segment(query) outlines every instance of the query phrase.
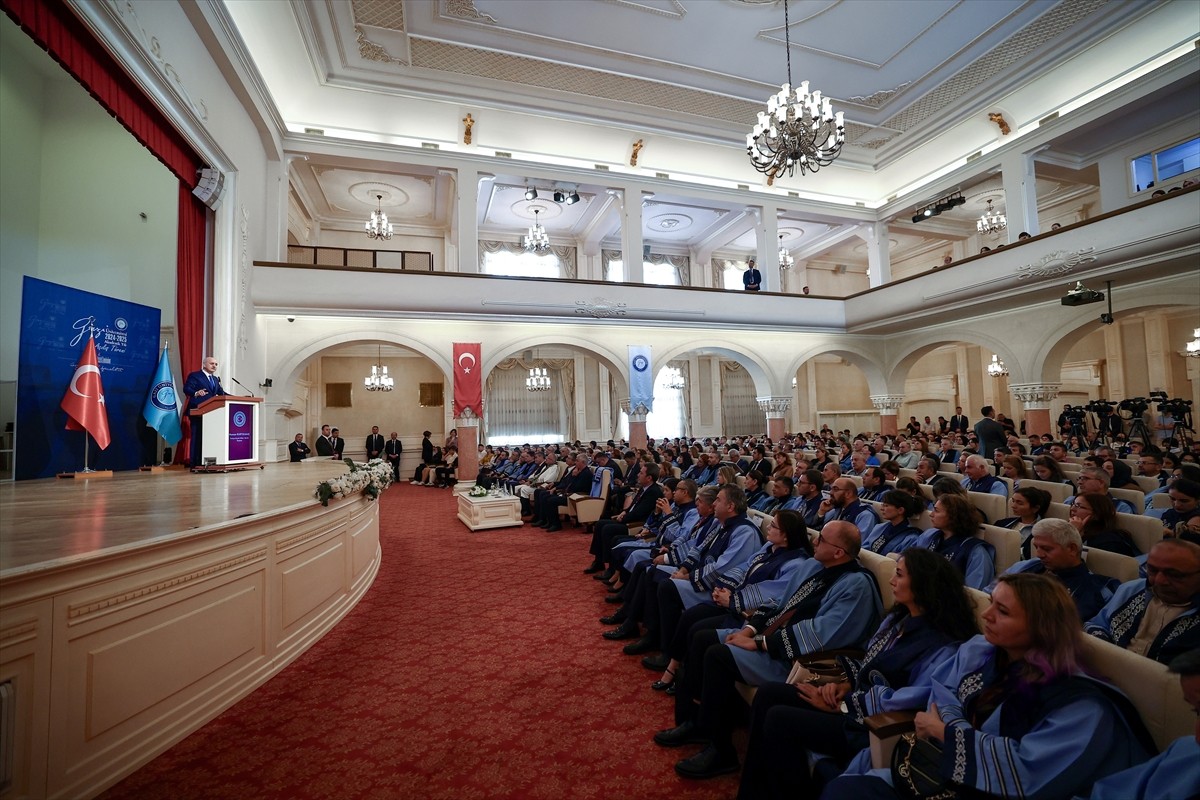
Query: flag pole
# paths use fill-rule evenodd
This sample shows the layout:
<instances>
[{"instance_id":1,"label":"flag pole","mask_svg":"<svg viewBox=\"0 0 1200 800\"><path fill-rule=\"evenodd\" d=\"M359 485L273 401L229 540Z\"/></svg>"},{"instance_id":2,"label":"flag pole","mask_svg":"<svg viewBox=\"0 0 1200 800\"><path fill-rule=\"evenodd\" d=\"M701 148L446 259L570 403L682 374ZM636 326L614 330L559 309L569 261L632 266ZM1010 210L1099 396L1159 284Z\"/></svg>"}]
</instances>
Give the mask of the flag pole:
<instances>
[{"instance_id":1,"label":"flag pole","mask_svg":"<svg viewBox=\"0 0 1200 800\"><path fill-rule=\"evenodd\" d=\"M89 455L90 435L85 429L85 455L83 472L86 473L93 471L89 469Z\"/></svg>"}]
</instances>

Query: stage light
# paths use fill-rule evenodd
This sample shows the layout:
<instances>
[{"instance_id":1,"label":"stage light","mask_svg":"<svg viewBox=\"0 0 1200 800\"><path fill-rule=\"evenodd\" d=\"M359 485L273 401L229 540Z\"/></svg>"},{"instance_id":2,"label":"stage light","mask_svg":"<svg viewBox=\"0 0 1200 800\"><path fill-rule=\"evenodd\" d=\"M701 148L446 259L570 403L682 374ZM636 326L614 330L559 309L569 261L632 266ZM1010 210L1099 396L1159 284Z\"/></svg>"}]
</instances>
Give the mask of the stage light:
<instances>
[{"instance_id":1,"label":"stage light","mask_svg":"<svg viewBox=\"0 0 1200 800\"><path fill-rule=\"evenodd\" d=\"M554 202L559 203L563 203L565 200L565 196L563 192L559 190L555 190L553 194L553 198Z\"/></svg>"},{"instance_id":2,"label":"stage light","mask_svg":"<svg viewBox=\"0 0 1200 800\"><path fill-rule=\"evenodd\" d=\"M534 200L538 198L538 193L535 187L528 187L525 193L525 199L529 201Z\"/></svg>"}]
</instances>

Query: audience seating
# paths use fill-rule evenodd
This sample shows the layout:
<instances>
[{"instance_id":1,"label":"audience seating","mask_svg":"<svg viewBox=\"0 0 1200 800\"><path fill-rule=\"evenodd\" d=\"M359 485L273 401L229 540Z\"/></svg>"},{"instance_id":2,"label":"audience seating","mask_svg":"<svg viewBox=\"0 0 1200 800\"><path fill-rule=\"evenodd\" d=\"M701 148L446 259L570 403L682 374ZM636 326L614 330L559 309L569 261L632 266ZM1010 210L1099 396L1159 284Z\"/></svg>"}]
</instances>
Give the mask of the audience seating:
<instances>
[{"instance_id":1,"label":"audience seating","mask_svg":"<svg viewBox=\"0 0 1200 800\"><path fill-rule=\"evenodd\" d=\"M1143 554L1147 554L1152 546L1163 539L1164 533L1164 526L1160 519L1143 515L1118 512L1119 526L1131 534L1135 544Z\"/></svg>"},{"instance_id":2,"label":"audience seating","mask_svg":"<svg viewBox=\"0 0 1200 800\"><path fill-rule=\"evenodd\" d=\"M1139 578L1140 565L1135 558L1104 550L1084 547L1083 559L1093 573L1115 578L1122 583Z\"/></svg>"},{"instance_id":3,"label":"audience seating","mask_svg":"<svg viewBox=\"0 0 1200 800\"><path fill-rule=\"evenodd\" d=\"M586 494L578 493L569 496L567 505L563 507L565 509L564 514L574 518L577 524L582 525L594 523L600 519L603 514L607 501L611 476L611 471L605 470L602 475L600 496L593 498Z\"/></svg>"},{"instance_id":4,"label":"audience seating","mask_svg":"<svg viewBox=\"0 0 1200 800\"><path fill-rule=\"evenodd\" d=\"M1144 493L1149 493L1161 487L1160 486L1157 478L1144 476L1136 474L1136 465L1135 467L1135 473L1132 477L1135 482L1141 487Z\"/></svg>"},{"instance_id":5,"label":"audience seating","mask_svg":"<svg viewBox=\"0 0 1200 800\"><path fill-rule=\"evenodd\" d=\"M1168 509L1172 507L1172 503L1169 494L1165 492L1150 495L1151 499L1151 509Z\"/></svg>"},{"instance_id":6,"label":"audience seating","mask_svg":"<svg viewBox=\"0 0 1200 800\"><path fill-rule=\"evenodd\" d=\"M991 525L982 525L981 530L982 538L995 549L995 570L997 575L1004 573L1014 564L1021 560L1021 549L1022 537L1019 531L1002 528Z\"/></svg>"},{"instance_id":7,"label":"audience seating","mask_svg":"<svg viewBox=\"0 0 1200 800\"><path fill-rule=\"evenodd\" d=\"M1063 502L1074 494L1074 487L1068 484L1038 480L1030 478L1021 480L1019 485L1023 487L1027 486L1041 489L1050 493L1052 501L1059 503Z\"/></svg>"},{"instance_id":8,"label":"audience seating","mask_svg":"<svg viewBox=\"0 0 1200 800\"><path fill-rule=\"evenodd\" d=\"M978 510L984 514L988 523L994 522L1008 515L1008 498L988 493L974 492L968 492L969 501Z\"/></svg>"},{"instance_id":9,"label":"audience seating","mask_svg":"<svg viewBox=\"0 0 1200 800\"><path fill-rule=\"evenodd\" d=\"M1145 493L1139 490L1111 488L1110 493L1115 498L1125 500L1132 504L1139 515L1143 513L1145 497Z\"/></svg>"}]
</instances>

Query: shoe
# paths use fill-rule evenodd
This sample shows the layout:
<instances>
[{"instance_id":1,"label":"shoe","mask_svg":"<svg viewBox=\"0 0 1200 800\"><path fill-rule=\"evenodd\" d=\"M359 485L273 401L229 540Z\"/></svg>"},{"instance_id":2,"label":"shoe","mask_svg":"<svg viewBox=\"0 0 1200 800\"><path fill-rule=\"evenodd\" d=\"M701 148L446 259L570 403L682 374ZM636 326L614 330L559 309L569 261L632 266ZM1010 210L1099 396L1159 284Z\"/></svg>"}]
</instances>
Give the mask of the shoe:
<instances>
[{"instance_id":1,"label":"shoe","mask_svg":"<svg viewBox=\"0 0 1200 800\"><path fill-rule=\"evenodd\" d=\"M635 642L625 646L623 649L624 654L629 655L640 655L658 650L659 646L657 640L657 635L647 635L642 637Z\"/></svg>"},{"instance_id":2,"label":"shoe","mask_svg":"<svg viewBox=\"0 0 1200 800\"><path fill-rule=\"evenodd\" d=\"M609 595L604 598L604 602L610 604L622 604L625 602L625 598L618 594L612 594L614 595Z\"/></svg>"},{"instance_id":3,"label":"shoe","mask_svg":"<svg viewBox=\"0 0 1200 800\"><path fill-rule=\"evenodd\" d=\"M549 525L542 528L547 532L557 532L562 530L562 526L556 524L554 525Z\"/></svg>"},{"instance_id":4,"label":"shoe","mask_svg":"<svg viewBox=\"0 0 1200 800\"><path fill-rule=\"evenodd\" d=\"M670 675L671 679L667 681L657 680L650 686L655 691L664 691L673 688L674 684L674 678L675 672L672 670L665 670L666 674ZM643 659L643 664L645 663L646 659Z\"/></svg>"},{"instance_id":5,"label":"shoe","mask_svg":"<svg viewBox=\"0 0 1200 800\"><path fill-rule=\"evenodd\" d=\"M674 728L662 730L655 733L653 739L656 744L665 747L676 747L691 744L709 744L709 737L702 735L695 722L687 721Z\"/></svg>"},{"instance_id":6,"label":"shoe","mask_svg":"<svg viewBox=\"0 0 1200 800\"><path fill-rule=\"evenodd\" d=\"M665 694L668 696L674 697L677 691L676 686L673 682L665 691Z\"/></svg>"},{"instance_id":7,"label":"shoe","mask_svg":"<svg viewBox=\"0 0 1200 800\"><path fill-rule=\"evenodd\" d=\"M611 615L600 618L600 623L606 625L620 625L627 621L628 617L623 612L623 610L619 610Z\"/></svg>"},{"instance_id":8,"label":"shoe","mask_svg":"<svg viewBox=\"0 0 1200 800\"><path fill-rule=\"evenodd\" d=\"M636 624L627 621L617 628L609 631L602 632L603 638L612 641L617 641L637 638L639 634L639 630Z\"/></svg>"},{"instance_id":9,"label":"shoe","mask_svg":"<svg viewBox=\"0 0 1200 800\"><path fill-rule=\"evenodd\" d=\"M610 594L618 594L623 590L624 586L610 586L606 591Z\"/></svg>"},{"instance_id":10,"label":"shoe","mask_svg":"<svg viewBox=\"0 0 1200 800\"><path fill-rule=\"evenodd\" d=\"M598 581L605 582L609 581L612 578L614 574L612 570L604 568L602 572L593 575L593 579Z\"/></svg>"},{"instance_id":11,"label":"shoe","mask_svg":"<svg viewBox=\"0 0 1200 800\"><path fill-rule=\"evenodd\" d=\"M656 656L648 656L642 659L642 665L648 670L660 672L666 671L670 664L670 658L665 654L660 654Z\"/></svg>"},{"instance_id":12,"label":"shoe","mask_svg":"<svg viewBox=\"0 0 1200 800\"><path fill-rule=\"evenodd\" d=\"M721 755L717 749L710 745L696 755L676 763L675 770L682 777L698 780L703 780L738 771L740 767L736 754L725 756Z\"/></svg>"},{"instance_id":13,"label":"shoe","mask_svg":"<svg viewBox=\"0 0 1200 800\"><path fill-rule=\"evenodd\" d=\"M585 574L590 574L594 575L603 571L604 569L604 565L598 562L594 562L582 571Z\"/></svg>"}]
</instances>

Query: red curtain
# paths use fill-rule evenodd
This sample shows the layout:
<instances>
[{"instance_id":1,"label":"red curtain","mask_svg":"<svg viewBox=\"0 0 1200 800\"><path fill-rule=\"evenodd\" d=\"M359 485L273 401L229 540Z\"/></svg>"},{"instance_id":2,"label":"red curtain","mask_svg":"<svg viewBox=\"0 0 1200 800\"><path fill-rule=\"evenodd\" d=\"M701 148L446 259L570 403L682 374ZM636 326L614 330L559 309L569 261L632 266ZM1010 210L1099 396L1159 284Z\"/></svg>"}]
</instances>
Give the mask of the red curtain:
<instances>
[{"instance_id":1,"label":"red curtain","mask_svg":"<svg viewBox=\"0 0 1200 800\"><path fill-rule=\"evenodd\" d=\"M0 0L0 7L77 80L101 105L180 180L178 207L176 336L184 374L198 367L203 356L207 262L206 248L208 215L205 206L191 194L204 163L188 142L88 29L61 0ZM187 428L176 454L177 462L186 455Z\"/></svg>"}]
</instances>

